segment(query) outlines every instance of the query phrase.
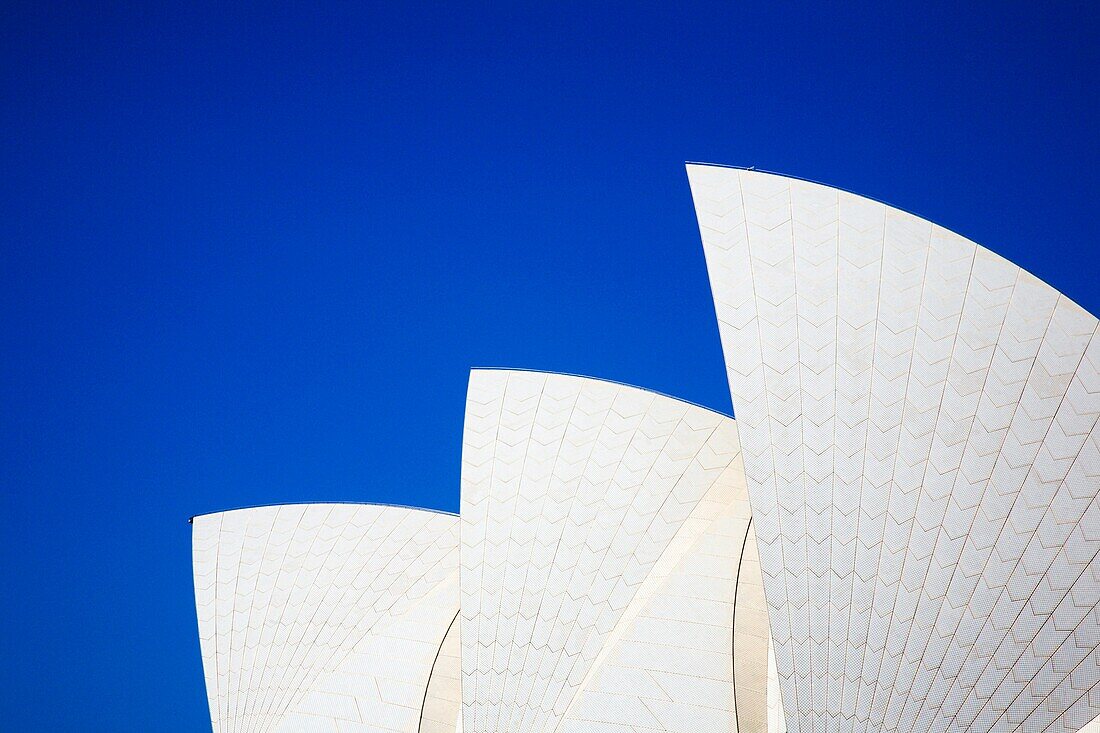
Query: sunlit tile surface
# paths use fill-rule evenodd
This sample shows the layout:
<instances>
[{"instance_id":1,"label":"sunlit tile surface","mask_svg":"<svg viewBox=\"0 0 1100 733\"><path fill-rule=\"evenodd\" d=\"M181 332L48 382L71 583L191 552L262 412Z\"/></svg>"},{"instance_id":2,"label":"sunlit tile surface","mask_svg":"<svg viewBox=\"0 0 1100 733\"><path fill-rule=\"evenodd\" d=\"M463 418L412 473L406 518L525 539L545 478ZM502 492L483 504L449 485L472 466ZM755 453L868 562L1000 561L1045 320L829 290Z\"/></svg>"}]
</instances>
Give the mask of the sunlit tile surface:
<instances>
[{"instance_id":1,"label":"sunlit tile surface","mask_svg":"<svg viewBox=\"0 0 1100 733\"><path fill-rule=\"evenodd\" d=\"M474 371L469 386L462 465L462 688L464 733L527 731L595 732L658 731L733 731L742 712L759 727L767 716L760 678L734 681L734 599L749 516L736 429L731 418L633 387L564 375L509 371ZM746 612L742 645L745 658L756 654L756 669L767 677L766 623L752 628L753 616ZM760 573L751 556L744 564L746 578ZM762 645L747 642L750 634L765 640Z\"/></svg>"},{"instance_id":2,"label":"sunlit tile surface","mask_svg":"<svg viewBox=\"0 0 1100 733\"><path fill-rule=\"evenodd\" d=\"M452 715L457 714L457 692L444 681L429 682L439 651L458 610L458 518L454 515L395 507L346 504L306 504L253 508L199 516L193 519L193 552L195 588L202 656L213 728L216 733L298 732L357 733L372 731L418 732L428 687L453 698Z\"/></svg>"},{"instance_id":3,"label":"sunlit tile surface","mask_svg":"<svg viewBox=\"0 0 1100 733\"><path fill-rule=\"evenodd\" d=\"M1095 318L1032 275L952 232L889 206L820 185L754 171L691 164L688 169L706 255L744 457L787 727L797 733L841 731L1070 733L1100 712L1100 559L1100 454L1096 424L1100 405L1100 341Z\"/></svg>"}]
</instances>

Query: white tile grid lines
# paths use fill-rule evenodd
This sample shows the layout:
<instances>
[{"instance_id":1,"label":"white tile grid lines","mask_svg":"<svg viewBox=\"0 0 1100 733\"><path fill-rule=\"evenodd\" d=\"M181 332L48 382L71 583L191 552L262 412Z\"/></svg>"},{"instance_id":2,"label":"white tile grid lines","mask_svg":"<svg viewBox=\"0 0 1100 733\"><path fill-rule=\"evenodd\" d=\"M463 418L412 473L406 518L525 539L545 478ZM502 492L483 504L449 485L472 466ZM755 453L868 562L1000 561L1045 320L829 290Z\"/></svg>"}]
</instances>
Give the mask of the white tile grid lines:
<instances>
[{"instance_id":1,"label":"white tile grid lines","mask_svg":"<svg viewBox=\"0 0 1100 733\"><path fill-rule=\"evenodd\" d=\"M973 249L973 266L968 283L954 281L962 275L952 270L932 287L948 285L933 306L949 303L951 315L932 323L937 332L922 324L922 336L931 333L949 343L952 350L949 359L918 363L925 374L935 367L935 380L926 377L910 380L910 401L916 406L932 406L932 416L906 424L903 434L908 441L919 440L921 462L913 465L903 450L900 478L907 503L901 513L894 505L889 518L893 524L903 528L900 537L905 544L890 550L896 557L891 571L901 576L901 583L894 586L893 617L911 622L921 593L943 566L929 567L935 542L962 458L974 412L984 385L1016 276L1015 268L985 251L961 243L965 254ZM912 680L908 670L899 675L898 657L908 638L910 645L922 637L924 628L914 629L911 623L892 623L886 648L891 650L891 675L877 692L889 692L889 684L902 684L907 691ZM938 256L933 253L929 268L958 267L958 263L970 261L966 256L952 261L948 254ZM901 695L890 698L891 705L901 702ZM893 706L886 715L896 719ZM958 303L966 292L966 304ZM900 666L905 671L908 655ZM941 402L944 408L934 414ZM886 703L877 698L880 707Z\"/></svg>"},{"instance_id":2,"label":"white tile grid lines","mask_svg":"<svg viewBox=\"0 0 1100 733\"><path fill-rule=\"evenodd\" d=\"M857 551L863 552L857 541L857 528L866 511L860 504L861 488L864 477L864 456L871 437L879 435L867 418L871 403L872 373L870 369L876 350L879 304L877 285L882 276L881 243L886 224L885 212L865 209L852 198L838 194L837 261L836 376L836 415L834 421L834 479L832 521L833 540L830 545L830 641L827 666L828 680L826 709L831 729L841 728L842 711L854 709L860 658L851 652L848 640L854 628L866 630L866 615L870 605L863 603L857 612L853 600L855 582L864 587L873 576L857 574ZM854 282L858 288L840 288L840 281Z\"/></svg>"},{"instance_id":3,"label":"white tile grid lines","mask_svg":"<svg viewBox=\"0 0 1100 733\"><path fill-rule=\"evenodd\" d=\"M1005 678L1010 668L1019 682L1028 682L1039 670L1034 661L1050 659L1059 641L1067 640L1067 606L1055 607L1066 598L1077 608L1069 615L1086 625L1072 635L1084 650L1095 649L1098 624L1086 616L1096 607L1096 578L1083 573L1100 548L1096 514L1084 514L1095 500L1098 472L1095 438L1099 385L1096 369L1099 343L1093 340L1082 363L1081 352L1096 323L1063 298L1054 310L1049 327L1023 387L997 394L993 403L1015 407L1007 431L982 500L982 517L991 520L984 528L979 520L968 531L956 532L960 568L945 586L948 614L941 610L937 637L926 653L943 654L944 666L963 670L950 684L937 679L936 696L924 701L919 720L943 720L942 708L951 719L951 729L987 730L1018 688ZM1064 676L1060 670L1050 668L1031 681L1041 687ZM1016 727L1019 713L1011 710L996 726ZM1037 634L1043 623L1063 627L1051 638ZM958 527L953 504L944 525ZM941 630L945 616L955 631L945 638ZM1031 695L1024 695L1014 707L1026 706ZM1070 677L1068 689L1077 689L1080 681ZM939 705L946 691L946 707Z\"/></svg>"},{"instance_id":4,"label":"white tile grid lines","mask_svg":"<svg viewBox=\"0 0 1100 733\"><path fill-rule=\"evenodd\" d=\"M285 715L277 729L281 733L363 733L379 731L416 731L422 724L425 706L429 701L425 689L433 683L429 673L443 669L434 665L450 612L455 612L458 595L457 573L452 572L446 581L438 586L428 596L390 623L376 625L370 634L362 639L337 667L317 678L303 696ZM444 707L450 704L452 712L457 712L457 689L453 689L454 702L441 700ZM457 664L450 684L457 686ZM453 730L455 719L452 715L449 730Z\"/></svg>"},{"instance_id":5,"label":"white tile grid lines","mask_svg":"<svg viewBox=\"0 0 1100 733\"><path fill-rule=\"evenodd\" d=\"M458 517L395 507L342 504L314 504L265 507L199 516L193 520L193 551L196 599L202 654L213 728L216 732L273 731L297 714L324 712L300 708L314 703L333 706L332 719L355 706L385 727L407 698L405 672L390 674L383 669L368 686L384 699L359 698L347 689L349 675L368 673L369 651L425 658L428 666L457 607ZM391 729L415 731L428 672L426 665L410 724ZM352 733L362 729L350 715L324 729ZM408 620L421 624L421 638L408 639ZM438 639L425 642L431 624L438 626Z\"/></svg>"},{"instance_id":6,"label":"white tile grid lines","mask_svg":"<svg viewBox=\"0 0 1100 733\"><path fill-rule=\"evenodd\" d=\"M701 499L665 549L606 638L565 713L558 729L561 733L628 733L632 731L663 731L667 733L738 730L736 715L738 701L747 709L757 707L761 718L767 704L763 692L755 693L749 685L735 685L730 649L750 657L752 651L735 648L730 620L734 614L734 559L740 554L750 517L741 464L735 460ZM766 670L766 639L759 663Z\"/></svg>"},{"instance_id":7,"label":"white tile grid lines","mask_svg":"<svg viewBox=\"0 0 1100 733\"><path fill-rule=\"evenodd\" d=\"M878 203L814 184L756 172L695 165L689 167L739 425L789 730L1038 731L1079 724L1100 710L1088 702L1097 678L1096 556L1100 523L1090 512L1100 485L1095 433L1100 404L1097 320L1029 274L959 236ZM814 516L823 505L831 523L826 584L820 571L824 548ZM823 593L829 597L829 642L825 660L816 620ZM835 253L837 284L831 287L817 268ZM835 402L824 396L833 369ZM828 237L834 199L839 223Z\"/></svg>"},{"instance_id":8,"label":"white tile grid lines","mask_svg":"<svg viewBox=\"0 0 1100 733\"><path fill-rule=\"evenodd\" d=\"M833 503L834 447L836 403L835 385L838 293L837 286L838 251L837 247L838 203L835 193L824 189L788 197L789 234L814 244L790 261L795 287L795 312L815 311L824 314L823 318L794 321L798 360L797 383L803 387L800 396L800 468L806 520L806 560L811 573L807 582L808 648L811 668L827 664L829 649L831 570L828 564L833 534L829 511ZM813 706L821 708L828 695L828 676L823 676L816 684L812 677L808 692ZM775 253L786 257L781 248Z\"/></svg>"},{"instance_id":9,"label":"white tile grid lines","mask_svg":"<svg viewBox=\"0 0 1100 733\"><path fill-rule=\"evenodd\" d=\"M727 417L631 387L568 376L527 372L476 370L471 375L464 436L462 475L462 605L463 727L468 733L555 730L618 621L690 513L737 455L736 431Z\"/></svg>"}]
</instances>

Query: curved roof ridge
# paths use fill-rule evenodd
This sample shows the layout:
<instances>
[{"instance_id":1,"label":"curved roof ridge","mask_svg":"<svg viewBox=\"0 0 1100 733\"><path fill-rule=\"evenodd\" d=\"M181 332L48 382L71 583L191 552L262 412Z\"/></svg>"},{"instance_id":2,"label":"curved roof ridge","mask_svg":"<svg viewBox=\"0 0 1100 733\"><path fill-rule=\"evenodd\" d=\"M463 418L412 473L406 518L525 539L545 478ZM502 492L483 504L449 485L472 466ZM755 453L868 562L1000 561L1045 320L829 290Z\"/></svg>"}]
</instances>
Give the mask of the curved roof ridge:
<instances>
[{"instance_id":1,"label":"curved roof ridge","mask_svg":"<svg viewBox=\"0 0 1100 733\"><path fill-rule=\"evenodd\" d=\"M682 398L659 391L618 380L610 379L575 373L517 367L495 366L477 366L471 368L471 372L478 371L503 371L550 375L567 377L625 387L661 397L704 410L730 420L736 421L735 415Z\"/></svg>"},{"instance_id":2,"label":"curved roof ridge","mask_svg":"<svg viewBox=\"0 0 1100 733\"><path fill-rule=\"evenodd\" d=\"M685 161L685 166L691 166L721 168L760 174L817 185L859 197L868 201L880 204L913 216L954 233L976 243L973 239L931 219L918 213L881 199L849 189L812 178L765 169L754 166L744 166L698 161Z\"/></svg>"},{"instance_id":3,"label":"curved roof ridge","mask_svg":"<svg viewBox=\"0 0 1100 733\"><path fill-rule=\"evenodd\" d=\"M848 194L873 203L888 207L898 212L914 217L962 238L978 247L1008 262L1026 274L1049 285L1049 281L998 252L983 245L975 239L953 228L938 222L929 217L881 199L810 178L773 171L751 166L742 166L696 161L685 161L685 166L721 168L772 176L793 181L798 181L824 187L831 190ZM1091 315L1095 315L1060 289L1055 288L1061 298Z\"/></svg>"},{"instance_id":4,"label":"curved roof ridge","mask_svg":"<svg viewBox=\"0 0 1100 733\"><path fill-rule=\"evenodd\" d=\"M377 507L403 509L441 514L450 516L459 517L458 513L439 509L383 502L340 500L330 501L302 501L276 502L241 506L220 510L216 510L194 514L188 518L188 523L192 523L195 518L238 511L286 506L319 505L317 506L342 505L377 506Z\"/></svg>"}]
</instances>

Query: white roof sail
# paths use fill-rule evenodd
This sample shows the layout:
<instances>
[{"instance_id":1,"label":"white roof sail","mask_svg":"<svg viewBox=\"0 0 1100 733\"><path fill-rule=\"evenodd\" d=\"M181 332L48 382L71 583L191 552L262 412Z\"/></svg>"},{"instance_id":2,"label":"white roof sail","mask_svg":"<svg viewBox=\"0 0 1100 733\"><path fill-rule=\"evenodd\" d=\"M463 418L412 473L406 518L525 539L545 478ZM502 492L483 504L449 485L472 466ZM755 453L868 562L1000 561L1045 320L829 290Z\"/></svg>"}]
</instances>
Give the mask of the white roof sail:
<instances>
[{"instance_id":1,"label":"white roof sail","mask_svg":"<svg viewBox=\"0 0 1100 733\"><path fill-rule=\"evenodd\" d=\"M903 211L826 186L755 171L689 164L688 171L703 241L743 451L787 726L794 733L839 730L917 732L1072 733L1100 712L1100 559L1100 433L1100 348L1096 318L1030 274L962 237Z\"/></svg>"},{"instance_id":2,"label":"white roof sail","mask_svg":"<svg viewBox=\"0 0 1100 733\"><path fill-rule=\"evenodd\" d=\"M653 729L679 733L736 730L732 656L734 595L738 563L750 521L735 425L729 417L632 387L564 375L515 371L475 370L470 376L462 464L462 729L467 733L558 730L562 733ZM736 701L739 711L757 706L756 720L766 719L766 698L755 679ZM758 669L767 674L767 645L757 645Z\"/></svg>"},{"instance_id":3,"label":"white roof sail","mask_svg":"<svg viewBox=\"0 0 1100 733\"><path fill-rule=\"evenodd\" d=\"M458 518L454 515L396 507L350 504L303 504L253 508L199 516L193 519L193 554L196 600L202 656L214 733L286 733L303 730L337 733L367 729L417 733L433 663L458 609Z\"/></svg>"}]
</instances>

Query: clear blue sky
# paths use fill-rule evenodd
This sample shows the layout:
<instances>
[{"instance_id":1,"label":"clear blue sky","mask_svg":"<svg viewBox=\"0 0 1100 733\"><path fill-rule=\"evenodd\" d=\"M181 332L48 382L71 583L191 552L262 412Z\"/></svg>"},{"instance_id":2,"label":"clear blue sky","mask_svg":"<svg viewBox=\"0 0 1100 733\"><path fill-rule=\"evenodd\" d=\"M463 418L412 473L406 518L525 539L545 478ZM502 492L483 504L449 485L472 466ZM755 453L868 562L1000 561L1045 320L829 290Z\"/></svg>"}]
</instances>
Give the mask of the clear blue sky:
<instances>
[{"instance_id":1,"label":"clear blue sky","mask_svg":"<svg viewBox=\"0 0 1100 733\"><path fill-rule=\"evenodd\" d=\"M905 9L786 3L634 6L554 3L541 10L381 3L213 5L7 3L0 13L3 103L0 107L0 563L4 592L0 646L0 710L9 731L202 731L208 722L193 606L188 515L244 505L305 500L361 500L457 509L463 401L470 366L499 365L558 370L622 380L729 412L716 326L683 161L697 160L758 167L818 180L891 202L969 236L1032 271L1094 312L1100 312L1100 153L1097 136L1099 31L1096 3L972 5L955 0Z\"/></svg>"}]
</instances>

